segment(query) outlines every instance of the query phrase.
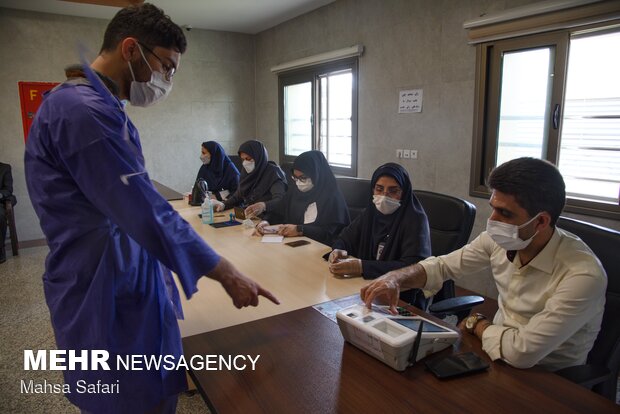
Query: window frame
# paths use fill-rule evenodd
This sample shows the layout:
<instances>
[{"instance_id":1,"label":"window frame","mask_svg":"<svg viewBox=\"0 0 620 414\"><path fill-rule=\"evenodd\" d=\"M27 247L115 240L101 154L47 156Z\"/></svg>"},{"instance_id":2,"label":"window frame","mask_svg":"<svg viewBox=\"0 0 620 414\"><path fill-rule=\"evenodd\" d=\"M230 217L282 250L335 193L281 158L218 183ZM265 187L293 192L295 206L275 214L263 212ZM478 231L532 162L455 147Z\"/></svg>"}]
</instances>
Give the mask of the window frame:
<instances>
[{"instance_id":1,"label":"window frame","mask_svg":"<svg viewBox=\"0 0 620 414\"><path fill-rule=\"evenodd\" d=\"M575 29L565 29L539 34L479 43L476 48L475 94L472 149L469 195L477 197L490 198L491 193L486 184L487 177L494 166L497 154L501 73L501 52L534 49L547 46L555 46L555 52L552 58L554 67L550 99L545 122L546 140L542 158L558 165L560 153L560 143L562 132L570 39L580 37L581 33L602 34L611 30L616 32L620 20L614 20ZM616 205L567 197L564 211L586 215L616 219L620 219L620 202ZM555 130L551 125L555 106L559 104L559 127Z\"/></svg>"},{"instance_id":2,"label":"window frame","mask_svg":"<svg viewBox=\"0 0 620 414\"><path fill-rule=\"evenodd\" d=\"M321 76L331 72L350 69L352 76L352 97L351 120L351 168L329 165L334 174L357 177L358 155L358 92L359 58L355 57L347 58L280 73L278 79L279 154L280 164L293 163L296 156L285 154L284 119L284 90L285 86L306 82L312 82L312 115L311 119L312 127L312 150L320 150L320 115L321 89L320 84Z\"/></svg>"}]
</instances>

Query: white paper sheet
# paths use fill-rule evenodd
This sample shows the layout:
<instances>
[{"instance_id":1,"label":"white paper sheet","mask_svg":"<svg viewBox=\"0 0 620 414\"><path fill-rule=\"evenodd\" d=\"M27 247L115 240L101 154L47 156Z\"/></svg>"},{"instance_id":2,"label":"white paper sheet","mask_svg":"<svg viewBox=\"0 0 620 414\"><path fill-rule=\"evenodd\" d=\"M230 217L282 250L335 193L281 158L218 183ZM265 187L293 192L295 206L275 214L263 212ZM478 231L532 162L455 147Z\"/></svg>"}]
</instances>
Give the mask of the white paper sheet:
<instances>
[{"instance_id":1,"label":"white paper sheet","mask_svg":"<svg viewBox=\"0 0 620 414\"><path fill-rule=\"evenodd\" d=\"M281 243L283 240L284 236L278 235L264 235L261 240L261 242L266 243Z\"/></svg>"}]
</instances>

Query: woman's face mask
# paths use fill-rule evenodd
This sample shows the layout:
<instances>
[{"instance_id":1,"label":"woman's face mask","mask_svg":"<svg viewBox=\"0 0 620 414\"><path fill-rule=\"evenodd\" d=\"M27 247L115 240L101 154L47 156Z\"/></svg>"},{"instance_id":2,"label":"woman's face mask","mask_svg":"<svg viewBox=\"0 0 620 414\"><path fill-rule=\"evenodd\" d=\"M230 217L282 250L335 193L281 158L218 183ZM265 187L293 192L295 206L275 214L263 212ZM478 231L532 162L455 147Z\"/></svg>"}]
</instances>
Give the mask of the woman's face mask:
<instances>
[{"instance_id":1,"label":"woman's face mask","mask_svg":"<svg viewBox=\"0 0 620 414\"><path fill-rule=\"evenodd\" d=\"M486 230L489 235L499 246L508 251L516 251L524 249L530 244L533 239L538 233L538 231L528 239L524 240L519 237L519 229L523 228L533 222L541 214L539 213L530 220L519 226L489 219L487 222Z\"/></svg>"},{"instance_id":2,"label":"woman's face mask","mask_svg":"<svg viewBox=\"0 0 620 414\"><path fill-rule=\"evenodd\" d=\"M210 155L206 154L202 154L201 153L200 158L203 163L203 164L208 165L210 163L211 159Z\"/></svg>"},{"instance_id":3,"label":"woman's face mask","mask_svg":"<svg viewBox=\"0 0 620 414\"><path fill-rule=\"evenodd\" d=\"M383 214L388 215L394 213L400 206L400 201L389 197L384 195L373 195L373 202L377 210Z\"/></svg>"},{"instance_id":4,"label":"woman's face mask","mask_svg":"<svg viewBox=\"0 0 620 414\"><path fill-rule=\"evenodd\" d=\"M296 180L296 185L300 192L306 192L311 190L314 186L311 177L310 179L309 177L304 180Z\"/></svg>"},{"instance_id":5,"label":"woman's face mask","mask_svg":"<svg viewBox=\"0 0 620 414\"><path fill-rule=\"evenodd\" d=\"M244 160L242 163L243 166L247 173L249 174L254 170L255 166L255 162L253 159L252 161Z\"/></svg>"},{"instance_id":6,"label":"woman's face mask","mask_svg":"<svg viewBox=\"0 0 620 414\"><path fill-rule=\"evenodd\" d=\"M128 63L133 80L131 83L129 101L133 106L146 107L150 106L166 97L170 92L172 88L172 82L165 79L165 75L157 71L153 71L145 57L140 45L138 43L138 48L143 59L151 71L151 79L147 82L140 82L136 81L130 60Z\"/></svg>"}]
</instances>

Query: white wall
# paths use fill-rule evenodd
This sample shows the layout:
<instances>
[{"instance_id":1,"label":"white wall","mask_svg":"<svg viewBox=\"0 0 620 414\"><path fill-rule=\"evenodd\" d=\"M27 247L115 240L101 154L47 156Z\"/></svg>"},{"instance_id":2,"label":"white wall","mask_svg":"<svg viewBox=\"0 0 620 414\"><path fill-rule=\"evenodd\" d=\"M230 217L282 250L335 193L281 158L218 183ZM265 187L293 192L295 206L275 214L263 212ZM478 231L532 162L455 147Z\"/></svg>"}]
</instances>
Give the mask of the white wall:
<instances>
[{"instance_id":1,"label":"white wall","mask_svg":"<svg viewBox=\"0 0 620 414\"><path fill-rule=\"evenodd\" d=\"M258 35L256 41L256 98L257 136L266 141L275 152L278 148L278 77L269 70L272 66L296 59L357 44L364 44L365 52L359 61L359 142L358 176L368 178L377 167L386 162L399 162L410 171L414 187L448 194L466 199L478 206L477 217L472 236L479 234L484 228L490 212L488 200L469 196L469 183L471 159L476 49L467 44L467 33L462 27L463 22L486 13L520 6L535 1L531 0L338 0L332 4L281 24ZM397 114L398 90L418 88L424 91L423 112L416 114ZM494 284L482 276L477 281L462 284L483 293L494 294ZM418 149L418 160L395 159L396 148ZM620 230L620 221L568 215Z\"/></svg>"},{"instance_id":2,"label":"white wall","mask_svg":"<svg viewBox=\"0 0 620 414\"><path fill-rule=\"evenodd\" d=\"M218 140L227 151L235 153L240 142L255 135L254 81L254 37L250 35L194 29L186 34L189 48L182 57L179 72L175 75L173 91L165 101L150 108L128 108L130 116L140 131L144 154L151 177L181 192L190 190L200 165L200 144L207 140ZM29 12L0 8L0 106L2 129L0 136L0 160L13 166L14 192L18 199L16 210L17 230L21 241L43 238L38 221L28 197L23 168L24 141L17 81L63 82L64 78L64 67L79 61L76 45L80 42L93 52L93 58L98 53L108 21L102 20Z\"/></svg>"}]
</instances>

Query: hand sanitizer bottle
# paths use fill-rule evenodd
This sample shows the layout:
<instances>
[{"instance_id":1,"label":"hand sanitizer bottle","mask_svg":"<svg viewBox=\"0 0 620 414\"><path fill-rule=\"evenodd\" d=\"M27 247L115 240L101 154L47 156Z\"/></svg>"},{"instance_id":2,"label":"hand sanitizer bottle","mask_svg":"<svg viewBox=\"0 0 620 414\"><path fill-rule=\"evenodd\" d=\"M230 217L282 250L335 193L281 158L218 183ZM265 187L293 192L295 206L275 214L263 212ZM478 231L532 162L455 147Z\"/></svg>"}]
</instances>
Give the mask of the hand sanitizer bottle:
<instances>
[{"instance_id":1,"label":"hand sanitizer bottle","mask_svg":"<svg viewBox=\"0 0 620 414\"><path fill-rule=\"evenodd\" d=\"M202 213L202 224L210 224L214 222L213 204L210 196L210 192L206 191L204 202L201 207Z\"/></svg>"}]
</instances>

